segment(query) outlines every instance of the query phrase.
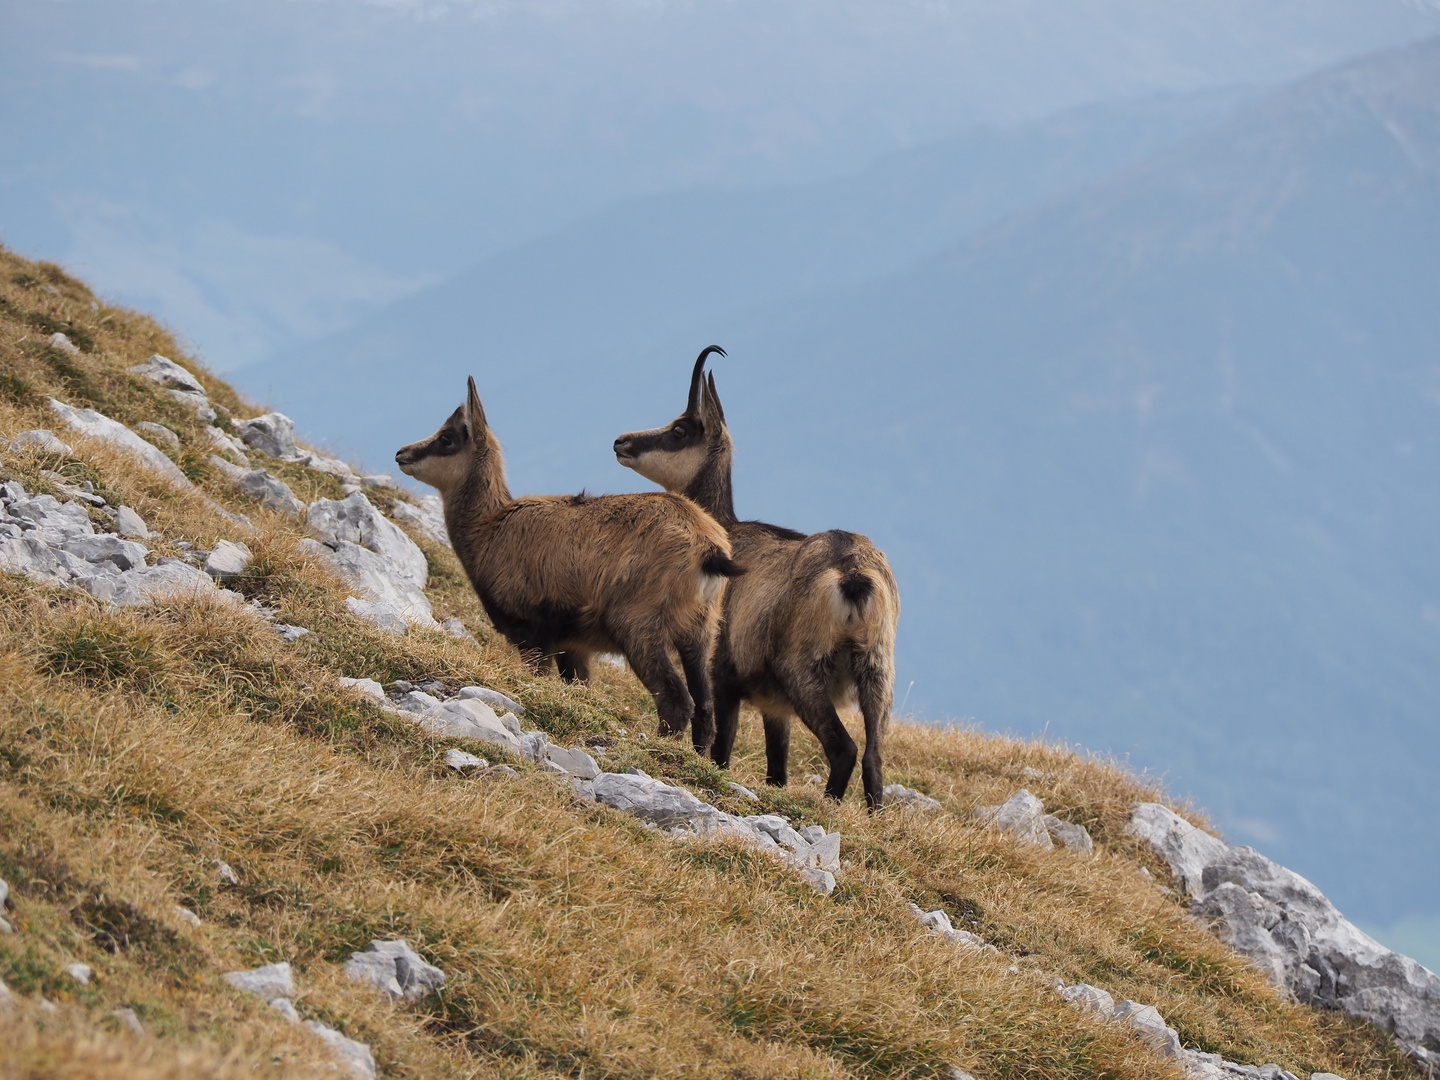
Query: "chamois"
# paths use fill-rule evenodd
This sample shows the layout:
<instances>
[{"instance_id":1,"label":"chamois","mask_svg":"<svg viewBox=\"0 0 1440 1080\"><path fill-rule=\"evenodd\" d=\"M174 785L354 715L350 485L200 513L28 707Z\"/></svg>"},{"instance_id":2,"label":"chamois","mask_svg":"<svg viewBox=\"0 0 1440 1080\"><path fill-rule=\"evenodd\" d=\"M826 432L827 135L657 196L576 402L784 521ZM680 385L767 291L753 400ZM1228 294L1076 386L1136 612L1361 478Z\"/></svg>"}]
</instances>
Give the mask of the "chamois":
<instances>
[{"instance_id":1,"label":"chamois","mask_svg":"<svg viewBox=\"0 0 1440 1080\"><path fill-rule=\"evenodd\" d=\"M766 742L768 784L786 784L791 721L796 714L818 739L831 769L825 794L842 799L856 762L857 748L836 709L857 701L865 722L866 742L861 771L867 804L872 811L883 806L882 747L893 699L895 635L899 612L898 586L884 555L864 536L836 530L808 535L755 521L739 521L734 513L731 476L733 450L712 374L704 381L704 362L712 352L726 355L717 345L704 350L695 363L686 411L668 426L621 435L613 445L618 461L667 489L696 501L729 531L734 558L748 569L745 576L728 584L711 672L715 695L716 737L710 755L721 768L729 765L742 699L752 702L762 713Z\"/></svg>"},{"instance_id":2,"label":"chamois","mask_svg":"<svg viewBox=\"0 0 1440 1080\"><path fill-rule=\"evenodd\" d=\"M621 651L656 703L662 735L679 736L690 724L693 739L707 746L713 738L713 700L708 670L725 580L743 571L731 559L731 546L724 528L691 501L670 493L512 498L505 477L500 444L488 424L472 377L466 400L432 437L407 445L395 454L401 471L439 490L450 541L493 625L534 665L546 671L554 658L565 680L588 680L591 654ZM679 655L683 681L670 658L671 647Z\"/></svg>"}]
</instances>

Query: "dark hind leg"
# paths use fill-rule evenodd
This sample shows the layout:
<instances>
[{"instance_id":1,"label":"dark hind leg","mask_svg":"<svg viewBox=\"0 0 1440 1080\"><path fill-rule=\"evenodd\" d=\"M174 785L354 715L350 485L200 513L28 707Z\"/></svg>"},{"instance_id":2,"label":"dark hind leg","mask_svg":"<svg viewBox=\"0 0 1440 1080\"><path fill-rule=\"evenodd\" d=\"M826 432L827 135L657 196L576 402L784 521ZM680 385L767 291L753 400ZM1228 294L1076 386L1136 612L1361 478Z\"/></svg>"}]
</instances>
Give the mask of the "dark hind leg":
<instances>
[{"instance_id":1,"label":"dark hind leg","mask_svg":"<svg viewBox=\"0 0 1440 1080\"><path fill-rule=\"evenodd\" d=\"M762 716L765 736L767 764L766 783L773 786L784 787L788 781L788 761L791 731L791 717L787 715L779 716L764 712Z\"/></svg>"},{"instance_id":2,"label":"dark hind leg","mask_svg":"<svg viewBox=\"0 0 1440 1080\"><path fill-rule=\"evenodd\" d=\"M684 733L694 711L694 703L679 672L675 667L664 646L657 646L625 650L626 658L637 677L651 694L659 716L659 735L676 738Z\"/></svg>"},{"instance_id":3,"label":"dark hind leg","mask_svg":"<svg viewBox=\"0 0 1440 1080\"><path fill-rule=\"evenodd\" d=\"M712 650L712 634L704 631L694 639L675 642L687 687L694 704L691 725L692 742L696 752L703 756L710 754L715 738L715 709L709 668Z\"/></svg>"},{"instance_id":4,"label":"dark hind leg","mask_svg":"<svg viewBox=\"0 0 1440 1080\"><path fill-rule=\"evenodd\" d=\"M867 806L871 812L880 810L883 804L883 790L882 767L883 744L893 700L893 676L887 670L874 668L858 656L855 661L855 678L858 701L865 721L866 743L862 761L862 776Z\"/></svg>"},{"instance_id":5,"label":"dark hind leg","mask_svg":"<svg viewBox=\"0 0 1440 1080\"><path fill-rule=\"evenodd\" d=\"M582 654L566 651L562 651L556 654L556 658L561 678L567 682L574 682L589 683L589 670L588 657Z\"/></svg>"},{"instance_id":6,"label":"dark hind leg","mask_svg":"<svg viewBox=\"0 0 1440 1080\"><path fill-rule=\"evenodd\" d=\"M799 678L788 681L787 694L800 719L819 741L830 768L830 774L825 790L827 797L842 800L857 760L857 747L842 723L831 698L829 672L809 672Z\"/></svg>"}]
</instances>

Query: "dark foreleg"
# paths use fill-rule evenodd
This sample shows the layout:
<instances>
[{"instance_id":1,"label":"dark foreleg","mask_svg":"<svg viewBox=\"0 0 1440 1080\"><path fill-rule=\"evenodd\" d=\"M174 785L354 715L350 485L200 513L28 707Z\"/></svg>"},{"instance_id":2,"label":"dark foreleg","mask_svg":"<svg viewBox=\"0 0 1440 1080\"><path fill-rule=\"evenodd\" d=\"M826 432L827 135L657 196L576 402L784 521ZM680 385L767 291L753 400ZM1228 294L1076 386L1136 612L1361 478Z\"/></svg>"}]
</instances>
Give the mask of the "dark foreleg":
<instances>
[{"instance_id":1,"label":"dark foreleg","mask_svg":"<svg viewBox=\"0 0 1440 1080\"><path fill-rule=\"evenodd\" d=\"M588 683L590 674L588 661L588 657L582 654L568 651L561 651L556 656L560 677L567 682L575 682Z\"/></svg>"},{"instance_id":2,"label":"dark foreleg","mask_svg":"<svg viewBox=\"0 0 1440 1080\"><path fill-rule=\"evenodd\" d=\"M787 687L789 697L800 719L819 741L830 768L830 774L825 790L826 796L838 800L843 798L858 757L856 744L845 728L833 704L828 679L813 677L801 680L792 687Z\"/></svg>"},{"instance_id":3,"label":"dark foreleg","mask_svg":"<svg viewBox=\"0 0 1440 1080\"><path fill-rule=\"evenodd\" d=\"M856 667L856 685L858 701L865 721L866 743L862 761L862 777L867 805L872 812L880 810L883 804L883 788L882 767L883 745L893 700L893 677L887 669L876 669L857 662Z\"/></svg>"},{"instance_id":4,"label":"dark foreleg","mask_svg":"<svg viewBox=\"0 0 1440 1080\"><path fill-rule=\"evenodd\" d=\"M695 707L684 680L663 646L658 645L626 650L626 658L635 674L650 693L654 700L659 718L659 735L676 738L685 732Z\"/></svg>"},{"instance_id":5,"label":"dark foreleg","mask_svg":"<svg viewBox=\"0 0 1440 1080\"><path fill-rule=\"evenodd\" d=\"M765 736L767 767L766 783L773 786L784 787L788 781L788 762L791 732L791 717L787 715L775 715L765 711L762 715Z\"/></svg>"}]
</instances>

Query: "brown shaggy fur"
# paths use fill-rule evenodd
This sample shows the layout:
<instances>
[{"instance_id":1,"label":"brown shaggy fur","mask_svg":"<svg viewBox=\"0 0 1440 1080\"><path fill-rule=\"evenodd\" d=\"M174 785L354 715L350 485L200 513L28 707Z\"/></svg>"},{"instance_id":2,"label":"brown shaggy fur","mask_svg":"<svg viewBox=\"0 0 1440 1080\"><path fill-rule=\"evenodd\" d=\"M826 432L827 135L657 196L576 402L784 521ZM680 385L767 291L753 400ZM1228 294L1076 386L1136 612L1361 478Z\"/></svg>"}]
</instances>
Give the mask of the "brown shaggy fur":
<instances>
[{"instance_id":1,"label":"brown shaggy fur","mask_svg":"<svg viewBox=\"0 0 1440 1080\"><path fill-rule=\"evenodd\" d=\"M731 546L724 528L691 501L666 493L588 497L584 495L512 498L505 480L500 444L488 425L472 378L466 401L433 436L398 450L395 459L403 472L437 488L443 501L447 530L456 553L495 627L542 669L555 658L565 678L585 680L594 653L621 652L655 700L662 735L680 735L689 724L697 741L713 739L713 706L708 667L726 577L741 572L730 560ZM683 681L669 655L676 651L685 674Z\"/></svg>"},{"instance_id":2,"label":"brown shaggy fur","mask_svg":"<svg viewBox=\"0 0 1440 1080\"><path fill-rule=\"evenodd\" d=\"M834 530L808 536L775 526L736 520L731 493L732 446L713 378L704 382L703 365L713 346L696 361L687 411L666 427L623 435L614 443L618 460L647 477L695 500L728 529L735 559L747 568L747 576L730 584L725 597L721 630L712 665L717 734L710 756L723 767L729 764L742 698L759 708L765 723L768 783L786 784L791 720L797 715L818 738L831 769L825 792L842 799L855 764L857 749L836 710L857 703L865 719L866 741L861 773L868 806L878 810L883 802L882 747L893 699L895 635L899 612L898 587L885 557L865 536Z\"/></svg>"}]
</instances>

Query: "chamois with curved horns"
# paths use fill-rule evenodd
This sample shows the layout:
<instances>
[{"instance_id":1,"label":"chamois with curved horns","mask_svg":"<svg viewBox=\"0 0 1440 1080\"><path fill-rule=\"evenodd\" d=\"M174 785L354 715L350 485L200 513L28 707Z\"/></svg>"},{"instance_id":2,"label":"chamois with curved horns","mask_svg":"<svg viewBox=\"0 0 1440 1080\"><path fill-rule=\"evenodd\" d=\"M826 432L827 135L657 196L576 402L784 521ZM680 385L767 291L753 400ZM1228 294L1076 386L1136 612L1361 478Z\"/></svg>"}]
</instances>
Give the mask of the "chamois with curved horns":
<instances>
[{"instance_id":1,"label":"chamois with curved horns","mask_svg":"<svg viewBox=\"0 0 1440 1080\"><path fill-rule=\"evenodd\" d=\"M592 497L584 495L513 498L506 482L500 444L488 424L473 377L465 401L432 437L407 445L395 454L400 470L438 490L451 543L493 625L535 666L546 671L554 658L564 679L586 681L592 654L620 651L655 701L662 735L678 736L691 724L693 738L708 744L713 737L713 700L708 669L726 579L743 572L731 559L731 546L724 528L691 501L668 492ZM681 661L683 680L670 657L672 647Z\"/></svg>"},{"instance_id":2,"label":"chamois with curved horns","mask_svg":"<svg viewBox=\"0 0 1440 1080\"><path fill-rule=\"evenodd\" d=\"M729 765L742 699L752 702L762 714L766 741L767 783L782 787L787 781L791 720L797 715L819 741L831 768L825 794L837 800L844 797L858 752L837 711L855 702L864 716L866 738L861 774L868 807L877 811L883 803L882 747L893 699L895 635L899 611L898 586L884 555L864 536L837 530L808 535L756 521L739 521L734 511L731 480L733 449L712 373L705 382L704 361L724 349L711 345L695 361L686 411L668 426L621 435L613 444L618 461L672 492L683 494L711 513L729 531L734 558L747 568L746 576L730 583L723 601L723 618L711 670L715 696L716 739L709 753L718 766Z\"/></svg>"}]
</instances>

